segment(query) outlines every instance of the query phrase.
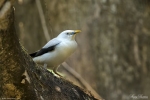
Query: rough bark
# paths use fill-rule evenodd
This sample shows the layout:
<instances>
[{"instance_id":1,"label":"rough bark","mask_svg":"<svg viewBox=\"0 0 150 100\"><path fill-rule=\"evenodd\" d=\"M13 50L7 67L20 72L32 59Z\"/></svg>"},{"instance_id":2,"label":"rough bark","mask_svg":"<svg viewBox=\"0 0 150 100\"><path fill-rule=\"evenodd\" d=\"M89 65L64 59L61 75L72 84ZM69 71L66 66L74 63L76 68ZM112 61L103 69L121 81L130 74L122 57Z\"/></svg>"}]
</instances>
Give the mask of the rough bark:
<instances>
[{"instance_id":1,"label":"rough bark","mask_svg":"<svg viewBox=\"0 0 150 100\"><path fill-rule=\"evenodd\" d=\"M97 100L91 94L91 93L85 91L80 88L72 83L62 78L57 77L50 72L43 68L38 66L33 62L31 57L29 57L27 53L20 44L16 35L15 29L14 26L14 10L12 6L11 7L11 2L6 0L7 1L4 1L0 2L0 99L12 99L29 100L33 100L31 99L38 100L88 100Z\"/></svg>"}]
</instances>

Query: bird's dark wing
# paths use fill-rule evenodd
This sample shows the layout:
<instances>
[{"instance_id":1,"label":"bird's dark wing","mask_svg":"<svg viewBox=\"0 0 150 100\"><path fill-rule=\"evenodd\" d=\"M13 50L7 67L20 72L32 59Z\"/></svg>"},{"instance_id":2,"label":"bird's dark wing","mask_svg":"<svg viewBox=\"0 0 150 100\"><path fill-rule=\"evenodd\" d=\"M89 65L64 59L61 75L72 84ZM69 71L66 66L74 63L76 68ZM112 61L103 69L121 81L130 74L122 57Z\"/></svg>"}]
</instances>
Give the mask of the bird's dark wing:
<instances>
[{"instance_id":1,"label":"bird's dark wing","mask_svg":"<svg viewBox=\"0 0 150 100\"><path fill-rule=\"evenodd\" d=\"M60 43L56 44L47 48L43 48L38 52L36 53L35 57L45 54L45 53L53 51L55 48L55 47Z\"/></svg>"},{"instance_id":2,"label":"bird's dark wing","mask_svg":"<svg viewBox=\"0 0 150 100\"><path fill-rule=\"evenodd\" d=\"M35 57L45 54L45 53L53 51L55 48L61 41L60 41L55 38L53 39L46 44L42 49L34 53L30 54L31 57Z\"/></svg>"},{"instance_id":3,"label":"bird's dark wing","mask_svg":"<svg viewBox=\"0 0 150 100\"><path fill-rule=\"evenodd\" d=\"M32 57L36 57L34 56L36 55L38 51L30 54L28 54Z\"/></svg>"}]
</instances>

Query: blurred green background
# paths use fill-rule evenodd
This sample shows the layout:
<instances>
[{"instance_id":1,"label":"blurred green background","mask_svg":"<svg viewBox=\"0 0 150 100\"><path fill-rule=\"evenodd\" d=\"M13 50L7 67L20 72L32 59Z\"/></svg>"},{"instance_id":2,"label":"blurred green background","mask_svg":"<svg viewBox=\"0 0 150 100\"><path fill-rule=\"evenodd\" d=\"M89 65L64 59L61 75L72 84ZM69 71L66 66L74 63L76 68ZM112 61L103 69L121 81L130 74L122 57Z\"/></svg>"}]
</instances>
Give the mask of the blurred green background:
<instances>
[{"instance_id":1,"label":"blurred green background","mask_svg":"<svg viewBox=\"0 0 150 100\"><path fill-rule=\"evenodd\" d=\"M78 49L72 56L68 58L66 62L86 80L97 92L101 96L106 100L131 100L136 99L132 96L137 96L139 100L148 100L150 97L150 60L149 62L150 56L150 0L41 0L41 3L49 33L50 37L53 38L57 36L61 32L68 29L79 29L83 32L77 35L76 39L79 45ZM15 4L15 25L17 33L22 45L23 45L29 54L39 49L47 43L46 38L44 35L42 26L37 5L36 0L18 0ZM76 79L69 74L62 67L58 70L65 75L65 77L76 84L81 85Z\"/></svg>"}]
</instances>

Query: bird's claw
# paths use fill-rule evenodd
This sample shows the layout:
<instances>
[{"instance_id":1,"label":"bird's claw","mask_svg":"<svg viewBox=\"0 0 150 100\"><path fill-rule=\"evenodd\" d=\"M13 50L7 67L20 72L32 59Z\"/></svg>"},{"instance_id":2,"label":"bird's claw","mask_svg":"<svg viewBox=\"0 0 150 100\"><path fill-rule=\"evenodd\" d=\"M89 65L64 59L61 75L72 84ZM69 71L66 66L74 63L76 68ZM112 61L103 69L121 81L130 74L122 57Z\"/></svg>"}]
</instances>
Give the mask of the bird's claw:
<instances>
[{"instance_id":1,"label":"bird's claw","mask_svg":"<svg viewBox=\"0 0 150 100\"><path fill-rule=\"evenodd\" d=\"M59 73L57 71L57 70L59 66L55 67L54 66L53 72L60 77L64 77Z\"/></svg>"}]
</instances>

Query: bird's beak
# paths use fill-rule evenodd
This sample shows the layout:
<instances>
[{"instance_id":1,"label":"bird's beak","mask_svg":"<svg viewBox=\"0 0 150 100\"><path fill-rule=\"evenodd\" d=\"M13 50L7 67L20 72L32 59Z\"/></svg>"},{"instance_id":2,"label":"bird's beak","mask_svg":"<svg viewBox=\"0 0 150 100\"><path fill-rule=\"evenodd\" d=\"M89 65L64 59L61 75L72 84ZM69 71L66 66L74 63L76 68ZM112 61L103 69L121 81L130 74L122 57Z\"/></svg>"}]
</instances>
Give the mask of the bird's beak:
<instances>
[{"instance_id":1,"label":"bird's beak","mask_svg":"<svg viewBox=\"0 0 150 100\"><path fill-rule=\"evenodd\" d=\"M74 30L75 34L80 33L82 31L80 30L75 30L75 32Z\"/></svg>"}]
</instances>

